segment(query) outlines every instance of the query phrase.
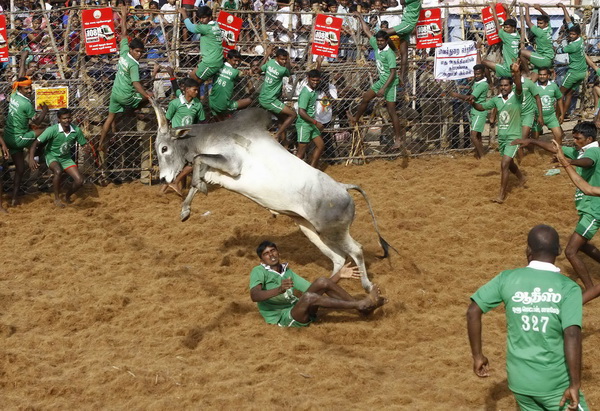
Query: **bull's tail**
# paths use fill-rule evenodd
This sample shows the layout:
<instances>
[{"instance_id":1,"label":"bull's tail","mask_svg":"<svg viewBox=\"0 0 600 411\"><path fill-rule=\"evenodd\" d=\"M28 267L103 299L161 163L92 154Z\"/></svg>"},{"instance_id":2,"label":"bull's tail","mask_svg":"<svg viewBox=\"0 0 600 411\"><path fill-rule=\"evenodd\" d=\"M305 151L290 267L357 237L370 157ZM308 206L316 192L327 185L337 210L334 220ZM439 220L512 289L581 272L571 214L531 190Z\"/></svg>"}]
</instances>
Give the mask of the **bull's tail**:
<instances>
[{"instance_id":1,"label":"bull's tail","mask_svg":"<svg viewBox=\"0 0 600 411\"><path fill-rule=\"evenodd\" d=\"M375 216L369 199L367 195L362 188L356 185L344 184L346 190L355 190L361 193L365 200L368 206L369 211L372 218L373 224L379 239L380 244L385 254L379 258L387 258L389 255L389 250L390 248L399 254L398 250L397 250L391 245L381 236Z\"/></svg>"}]
</instances>

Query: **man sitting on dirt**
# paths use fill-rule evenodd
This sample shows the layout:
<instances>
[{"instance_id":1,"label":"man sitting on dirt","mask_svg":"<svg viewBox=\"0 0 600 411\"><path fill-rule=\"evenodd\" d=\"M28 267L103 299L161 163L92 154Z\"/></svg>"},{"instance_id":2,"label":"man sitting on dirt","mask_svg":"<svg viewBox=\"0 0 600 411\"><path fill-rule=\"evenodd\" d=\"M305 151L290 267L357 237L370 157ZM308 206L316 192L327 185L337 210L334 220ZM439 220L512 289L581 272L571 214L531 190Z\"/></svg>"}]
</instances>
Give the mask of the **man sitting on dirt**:
<instances>
[{"instance_id":1,"label":"man sitting on dirt","mask_svg":"<svg viewBox=\"0 0 600 411\"><path fill-rule=\"evenodd\" d=\"M280 262L277 246L269 241L264 241L258 246L257 251L261 264L253 268L250 274L250 294L252 301L257 302L258 307L261 314L269 324L277 324L282 327L305 327L315 320L317 311L320 307L342 309L355 309L364 314L369 314L385 303L385 299L381 297L378 286L373 285L370 294L360 300L355 299L336 283L342 278L360 278L358 267L350 267L350 263L346 264L340 271L330 278L318 278L312 284L289 269L288 264ZM304 293L299 298L293 294L295 290Z\"/></svg>"}]
</instances>

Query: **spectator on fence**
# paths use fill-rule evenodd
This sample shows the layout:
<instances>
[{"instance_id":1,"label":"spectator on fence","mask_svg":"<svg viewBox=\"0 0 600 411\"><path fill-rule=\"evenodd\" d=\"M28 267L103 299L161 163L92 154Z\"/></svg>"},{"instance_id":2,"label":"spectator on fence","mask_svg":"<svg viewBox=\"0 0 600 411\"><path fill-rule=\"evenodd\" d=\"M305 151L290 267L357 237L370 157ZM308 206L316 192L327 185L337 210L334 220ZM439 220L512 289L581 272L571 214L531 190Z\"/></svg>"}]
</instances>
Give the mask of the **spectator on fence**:
<instances>
[{"instance_id":1,"label":"spectator on fence","mask_svg":"<svg viewBox=\"0 0 600 411\"><path fill-rule=\"evenodd\" d=\"M296 3L292 2L289 6L284 6L279 9L274 23L275 25L275 33L276 39L284 43L288 43L295 44L297 36L296 34L299 23L298 15L295 13ZM295 59L298 55L297 49L291 47L290 54L290 58Z\"/></svg>"},{"instance_id":2,"label":"spectator on fence","mask_svg":"<svg viewBox=\"0 0 600 411\"><path fill-rule=\"evenodd\" d=\"M222 0L221 4L221 8L225 10L238 10L239 8L239 2L236 0Z\"/></svg>"},{"instance_id":3,"label":"spectator on fence","mask_svg":"<svg viewBox=\"0 0 600 411\"><path fill-rule=\"evenodd\" d=\"M249 71L247 75L242 79L246 81L245 82L244 88L248 96L254 100L257 94L261 89L263 81L262 70L261 68L262 64L261 60L256 59L251 61Z\"/></svg>"},{"instance_id":4,"label":"spectator on fence","mask_svg":"<svg viewBox=\"0 0 600 411\"><path fill-rule=\"evenodd\" d=\"M120 55L117 72L111 93L108 116L102 128L99 145L103 157L106 153L105 140L117 114L129 110L138 108L144 106L153 95L151 91L145 90L140 81L139 70L139 61L145 51L145 45L141 40L134 38L129 42L127 36L127 18L128 8L122 5L121 12L122 17L121 24ZM105 161L101 156L101 162Z\"/></svg>"},{"instance_id":5,"label":"spectator on fence","mask_svg":"<svg viewBox=\"0 0 600 411\"><path fill-rule=\"evenodd\" d=\"M234 89L241 73L238 69L242 57L238 50L233 49L228 52L227 60L213 80L213 85L209 97L209 103L212 114L220 121L225 120L232 112L246 108L252 103L252 99L248 98L244 98L237 100L233 100Z\"/></svg>"},{"instance_id":6,"label":"spectator on fence","mask_svg":"<svg viewBox=\"0 0 600 411\"><path fill-rule=\"evenodd\" d=\"M317 99L317 88L321 80L321 73L317 70L312 70L307 73L306 81L299 94L298 99L298 116L296 122L297 139L298 145L296 156L303 160L308 146L311 142L315 145L310 162L311 167L317 168L318 162L324 150L324 143L321 134L324 126L314 118L316 109Z\"/></svg>"},{"instance_id":7,"label":"spectator on fence","mask_svg":"<svg viewBox=\"0 0 600 411\"><path fill-rule=\"evenodd\" d=\"M176 0L168 0L165 4L164 3L160 9L160 10L166 14L162 15L164 16L164 20L167 25L173 25L175 18L175 14L169 14L169 12L175 12L177 11Z\"/></svg>"},{"instance_id":8,"label":"spectator on fence","mask_svg":"<svg viewBox=\"0 0 600 411\"><path fill-rule=\"evenodd\" d=\"M546 68L551 68L553 65L555 54L552 42L552 28L550 24L550 17L538 4L533 7L542 14L537 17L537 25L533 25L530 16L530 8L529 4L525 4L525 21L535 39L535 51L531 51L525 48L520 50L520 57L526 68L529 62L533 65L535 69ZM530 77L533 82L537 81L537 72L533 71Z\"/></svg>"},{"instance_id":9,"label":"spectator on fence","mask_svg":"<svg viewBox=\"0 0 600 411\"><path fill-rule=\"evenodd\" d=\"M398 25L386 30L389 35L396 35L400 37L400 57L401 61L400 68L400 82L404 85L407 81L408 47L411 33L414 31L421 9L421 0L400 0L403 7L403 11L401 23Z\"/></svg>"},{"instance_id":10,"label":"spectator on fence","mask_svg":"<svg viewBox=\"0 0 600 411\"><path fill-rule=\"evenodd\" d=\"M70 109L63 108L57 111L58 123L47 128L33 143L29 151L28 162L32 171L37 169L39 165L34 156L36 148L40 143L45 144L44 149L44 155L47 165L53 174L53 180L54 202L57 207L66 207L60 198L61 179L63 172L72 177L73 182L66 191L65 200L67 204L72 203L71 196L80 189L83 184L84 179L72 157L72 153L76 143L81 147L88 144L80 128L72 123L72 113Z\"/></svg>"}]
</instances>

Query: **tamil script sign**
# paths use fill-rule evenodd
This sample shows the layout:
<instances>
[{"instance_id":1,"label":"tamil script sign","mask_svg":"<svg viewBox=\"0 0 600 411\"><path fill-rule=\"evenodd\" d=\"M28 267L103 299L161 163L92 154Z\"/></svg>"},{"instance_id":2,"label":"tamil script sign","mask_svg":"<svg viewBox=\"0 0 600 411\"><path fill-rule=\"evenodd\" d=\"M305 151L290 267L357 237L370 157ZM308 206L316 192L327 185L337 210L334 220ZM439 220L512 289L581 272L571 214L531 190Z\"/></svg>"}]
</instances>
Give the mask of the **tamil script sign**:
<instances>
[{"instance_id":1,"label":"tamil script sign","mask_svg":"<svg viewBox=\"0 0 600 411\"><path fill-rule=\"evenodd\" d=\"M468 78L473 76L473 68L476 63L477 53L475 42L471 41L463 41L461 42L442 43L441 47L436 48L435 59L435 79L440 80L454 80Z\"/></svg>"},{"instance_id":2,"label":"tamil script sign","mask_svg":"<svg viewBox=\"0 0 600 411\"><path fill-rule=\"evenodd\" d=\"M342 25L343 19L329 15L319 14L316 16L315 25L314 38L312 46L312 54L333 58L337 57L339 45L340 31Z\"/></svg>"},{"instance_id":3,"label":"tamil script sign","mask_svg":"<svg viewBox=\"0 0 600 411\"><path fill-rule=\"evenodd\" d=\"M96 55L100 54L113 53L117 51L117 47L114 28L113 12L111 8L104 8L100 9L90 9L82 11L82 23L84 34L86 55Z\"/></svg>"},{"instance_id":4,"label":"tamil script sign","mask_svg":"<svg viewBox=\"0 0 600 411\"><path fill-rule=\"evenodd\" d=\"M35 89L35 106L36 110L41 110L41 104L47 104L50 110L57 110L61 108L68 108L69 92L68 94L69 88L65 86L61 87L51 87L39 88Z\"/></svg>"}]
</instances>

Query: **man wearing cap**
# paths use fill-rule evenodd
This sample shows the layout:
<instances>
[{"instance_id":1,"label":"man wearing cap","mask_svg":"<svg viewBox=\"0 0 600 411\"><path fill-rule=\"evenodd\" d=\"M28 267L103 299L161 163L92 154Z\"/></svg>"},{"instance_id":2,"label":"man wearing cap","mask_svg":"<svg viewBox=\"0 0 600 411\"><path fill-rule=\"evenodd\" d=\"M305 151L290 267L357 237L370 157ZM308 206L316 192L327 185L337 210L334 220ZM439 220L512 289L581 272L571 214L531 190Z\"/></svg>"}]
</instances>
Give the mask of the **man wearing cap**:
<instances>
[{"instance_id":1,"label":"man wearing cap","mask_svg":"<svg viewBox=\"0 0 600 411\"><path fill-rule=\"evenodd\" d=\"M511 77L511 66L518 57L520 42L520 37L517 31L517 24L515 19L508 19L503 23L502 30L498 30L498 35L502 43L502 49L503 63L501 64L489 60L485 60L481 63L487 67L495 71L498 78L505 77ZM500 23L496 11L496 2L492 2L490 6L496 27L500 27Z\"/></svg>"},{"instance_id":2,"label":"man wearing cap","mask_svg":"<svg viewBox=\"0 0 600 411\"><path fill-rule=\"evenodd\" d=\"M17 196L25 169L25 158L23 150L31 146L35 139L44 131L43 128L39 128L48 111L48 107L45 103L41 105L42 110L37 116L33 105L31 99L33 91L31 78L26 77L19 77L13 84L13 91L10 97L8 114L6 120L3 137L15 165L15 174L12 197L12 204L14 206L18 204ZM30 125L39 127L31 128Z\"/></svg>"}]
</instances>

